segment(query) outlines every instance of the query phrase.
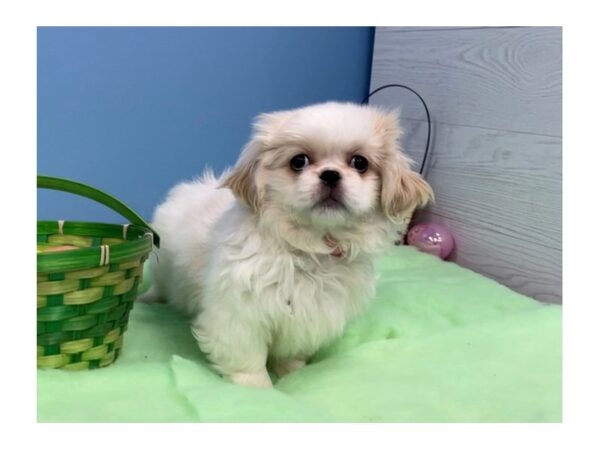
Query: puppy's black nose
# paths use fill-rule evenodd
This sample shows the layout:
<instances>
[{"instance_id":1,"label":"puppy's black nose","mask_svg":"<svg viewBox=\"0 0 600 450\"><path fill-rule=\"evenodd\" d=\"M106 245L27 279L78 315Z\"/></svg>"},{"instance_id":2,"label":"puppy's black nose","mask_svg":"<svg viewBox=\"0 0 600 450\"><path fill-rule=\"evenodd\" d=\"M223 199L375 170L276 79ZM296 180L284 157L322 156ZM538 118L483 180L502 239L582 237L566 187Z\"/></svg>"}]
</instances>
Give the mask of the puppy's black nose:
<instances>
[{"instance_id":1,"label":"puppy's black nose","mask_svg":"<svg viewBox=\"0 0 600 450\"><path fill-rule=\"evenodd\" d=\"M340 173L334 170L325 170L320 174L320 178L327 186L331 187L335 187L340 179L341 179L341 177Z\"/></svg>"}]
</instances>

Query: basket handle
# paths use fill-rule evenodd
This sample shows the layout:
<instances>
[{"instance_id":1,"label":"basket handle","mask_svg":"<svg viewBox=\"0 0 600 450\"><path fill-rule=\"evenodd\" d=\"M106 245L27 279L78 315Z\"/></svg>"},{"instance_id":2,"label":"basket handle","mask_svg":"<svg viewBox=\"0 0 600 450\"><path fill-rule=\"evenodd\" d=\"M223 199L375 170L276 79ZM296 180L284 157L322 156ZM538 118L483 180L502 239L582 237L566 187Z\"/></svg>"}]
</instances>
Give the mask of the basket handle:
<instances>
[{"instance_id":1,"label":"basket handle","mask_svg":"<svg viewBox=\"0 0 600 450\"><path fill-rule=\"evenodd\" d=\"M94 200L108 207L129 220L132 224L144 227L150 230L153 235L153 243L158 248L160 244L160 239L158 233L140 216L122 202L108 194L85 184L61 178L39 175L37 177L37 187L71 193Z\"/></svg>"}]
</instances>

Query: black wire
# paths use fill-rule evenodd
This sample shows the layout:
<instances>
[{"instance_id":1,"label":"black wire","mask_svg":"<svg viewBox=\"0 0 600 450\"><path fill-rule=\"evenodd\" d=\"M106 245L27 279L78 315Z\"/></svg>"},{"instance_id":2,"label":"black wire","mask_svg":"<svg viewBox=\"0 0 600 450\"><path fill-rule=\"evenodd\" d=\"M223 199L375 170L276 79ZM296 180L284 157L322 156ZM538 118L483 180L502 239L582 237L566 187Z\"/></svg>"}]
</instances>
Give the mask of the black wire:
<instances>
[{"instance_id":1,"label":"black wire","mask_svg":"<svg viewBox=\"0 0 600 450\"><path fill-rule=\"evenodd\" d=\"M425 167L429 151L431 135L431 119L430 115L429 110L425 101L420 94L413 89L407 86L399 84L387 84L376 89L371 92L367 96L362 102L362 104L367 104L370 97L376 93L384 89L392 87L398 87L406 89L410 91L416 95L420 100L424 108L426 113L428 126L427 131L427 139L423 156L422 161L419 172L422 175Z\"/></svg>"}]
</instances>

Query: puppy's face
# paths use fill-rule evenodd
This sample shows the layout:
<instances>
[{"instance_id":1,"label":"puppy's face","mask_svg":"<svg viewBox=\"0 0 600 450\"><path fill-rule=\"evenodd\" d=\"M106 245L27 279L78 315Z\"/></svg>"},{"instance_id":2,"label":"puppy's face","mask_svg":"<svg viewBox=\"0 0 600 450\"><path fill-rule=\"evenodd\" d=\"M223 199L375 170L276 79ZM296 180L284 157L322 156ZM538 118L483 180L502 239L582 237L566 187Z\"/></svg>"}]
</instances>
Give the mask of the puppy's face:
<instances>
[{"instance_id":1,"label":"puppy's face","mask_svg":"<svg viewBox=\"0 0 600 450\"><path fill-rule=\"evenodd\" d=\"M223 183L258 212L270 207L276 207L305 223L325 227L348 226L367 215L380 213L394 220L428 201L432 194L428 184L409 168L409 160L400 152L397 141L400 135L396 115L382 112L374 108L352 104L327 103L294 110L261 115L256 123L254 136L243 152L234 170Z\"/></svg>"},{"instance_id":2,"label":"puppy's face","mask_svg":"<svg viewBox=\"0 0 600 450\"><path fill-rule=\"evenodd\" d=\"M280 205L286 205L294 214L316 224L333 225L350 221L372 211L376 205L378 186L378 178L374 167L369 168L368 150L357 142L346 145L342 142L326 145L322 142L309 143L305 142L290 146L276 156L268 167L273 169L272 179L275 183L271 189L273 200Z\"/></svg>"}]
</instances>

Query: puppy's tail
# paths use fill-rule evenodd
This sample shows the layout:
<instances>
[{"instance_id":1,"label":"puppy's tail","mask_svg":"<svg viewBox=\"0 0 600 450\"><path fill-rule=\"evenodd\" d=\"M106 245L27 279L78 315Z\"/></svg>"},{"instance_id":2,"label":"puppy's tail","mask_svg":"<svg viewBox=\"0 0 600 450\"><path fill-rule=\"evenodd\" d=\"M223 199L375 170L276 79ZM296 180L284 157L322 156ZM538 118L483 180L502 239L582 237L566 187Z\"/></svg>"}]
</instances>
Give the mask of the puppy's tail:
<instances>
[{"instance_id":1,"label":"puppy's tail","mask_svg":"<svg viewBox=\"0 0 600 450\"><path fill-rule=\"evenodd\" d=\"M153 258L151 257L144 266L141 284L139 288L139 294L136 300L143 303L167 303L163 296L161 294L156 284L156 280L153 279L152 275L157 273L157 269L156 264L158 264L158 251L156 248L152 253Z\"/></svg>"},{"instance_id":2,"label":"puppy's tail","mask_svg":"<svg viewBox=\"0 0 600 450\"><path fill-rule=\"evenodd\" d=\"M165 299L158 293L157 289L153 286L146 292L139 296L138 295L137 301L150 304L154 303L158 303L165 304L167 303Z\"/></svg>"}]
</instances>

